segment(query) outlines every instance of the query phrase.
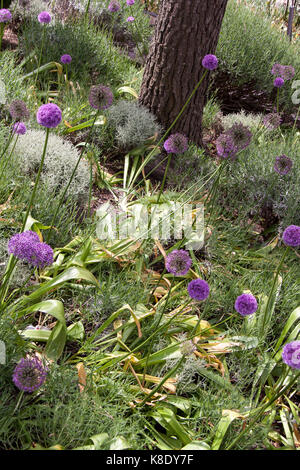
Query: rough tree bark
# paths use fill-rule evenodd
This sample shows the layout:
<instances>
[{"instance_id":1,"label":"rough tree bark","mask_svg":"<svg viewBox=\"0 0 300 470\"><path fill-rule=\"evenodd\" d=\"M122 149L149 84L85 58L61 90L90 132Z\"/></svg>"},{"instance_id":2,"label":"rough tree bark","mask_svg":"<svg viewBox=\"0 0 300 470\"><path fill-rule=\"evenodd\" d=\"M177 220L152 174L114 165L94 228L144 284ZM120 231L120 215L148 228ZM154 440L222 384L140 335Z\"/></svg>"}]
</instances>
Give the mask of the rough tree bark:
<instances>
[{"instance_id":1,"label":"rough tree bark","mask_svg":"<svg viewBox=\"0 0 300 470\"><path fill-rule=\"evenodd\" d=\"M214 54L217 44L223 18L228 0L162 0L157 21L154 35L145 67L139 102L155 114L159 122L166 128L170 125L177 115L195 86L202 76L204 69L201 64L203 57L207 54ZM201 127L203 108L205 104L209 77L208 73L184 114L177 123L172 131L184 133L191 140L198 145L202 145L202 131Z\"/></svg>"}]
</instances>

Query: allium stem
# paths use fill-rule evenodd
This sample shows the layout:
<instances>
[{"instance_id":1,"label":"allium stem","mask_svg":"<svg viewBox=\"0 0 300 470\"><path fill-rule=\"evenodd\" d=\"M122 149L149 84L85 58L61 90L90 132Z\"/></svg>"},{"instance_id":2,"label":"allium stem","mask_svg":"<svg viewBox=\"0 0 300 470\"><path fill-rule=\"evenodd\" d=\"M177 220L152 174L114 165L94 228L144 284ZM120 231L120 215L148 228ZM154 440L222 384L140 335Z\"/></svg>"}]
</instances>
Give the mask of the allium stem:
<instances>
[{"instance_id":1,"label":"allium stem","mask_svg":"<svg viewBox=\"0 0 300 470\"><path fill-rule=\"evenodd\" d=\"M97 118L99 114L99 109L96 113L91 127L87 138L75 166L68 182L66 186L60 199L54 214L51 221L48 236L50 236L53 227L59 210L63 202L67 192L72 182L80 162L85 152L88 141L89 142L95 123Z\"/></svg>"},{"instance_id":2,"label":"allium stem","mask_svg":"<svg viewBox=\"0 0 300 470\"><path fill-rule=\"evenodd\" d=\"M21 232L23 232L25 228L29 214L33 204L35 197L37 189L41 174L46 154L50 128L46 128L46 134L44 146L42 156L40 163L38 172L35 180L35 184L33 190L31 194L30 202L29 202L24 220L22 226Z\"/></svg>"},{"instance_id":3,"label":"allium stem","mask_svg":"<svg viewBox=\"0 0 300 470\"><path fill-rule=\"evenodd\" d=\"M270 306L271 303L274 295L274 292L279 274L280 271L284 262L286 256L289 249L288 245L283 254L279 264L275 273L274 279L272 285L270 295L269 295L265 310L264 311L261 329L260 332L261 336L265 332L266 335L265 328Z\"/></svg>"},{"instance_id":4,"label":"allium stem","mask_svg":"<svg viewBox=\"0 0 300 470\"><path fill-rule=\"evenodd\" d=\"M85 21L87 20L89 12L90 2L92 0L88 0L84 16Z\"/></svg>"},{"instance_id":5,"label":"allium stem","mask_svg":"<svg viewBox=\"0 0 300 470\"><path fill-rule=\"evenodd\" d=\"M41 63L42 56L44 44L45 38L45 31L46 25L43 25L43 29L42 38L40 54L39 58L37 71L36 73L34 85L36 85L37 80L39 73L39 71Z\"/></svg>"},{"instance_id":6,"label":"allium stem","mask_svg":"<svg viewBox=\"0 0 300 470\"><path fill-rule=\"evenodd\" d=\"M264 405L260 409L256 410L257 412L258 413L254 413L254 415L248 426L245 426L245 427L242 431L231 443L227 448L226 446L226 450L230 450L231 449L238 443L245 433L249 433L249 432L258 421L261 416L265 411L268 408L279 398L297 381L300 376L300 372L295 375L295 376L288 384L271 399Z\"/></svg>"},{"instance_id":7,"label":"allium stem","mask_svg":"<svg viewBox=\"0 0 300 470\"><path fill-rule=\"evenodd\" d=\"M167 130L154 148L146 157L144 161L141 165L139 169L136 173L132 181L130 186L132 187L140 173L141 173L143 169L148 163L156 152L161 143L162 143L180 118L189 104L195 94L206 76L208 72L206 69L201 78L194 88L178 114Z\"/></svg>"},{"instance_id":8,"label":"allium stem","mask_svg":"<svg viewBox=\"0 0 300 470\"><path fill-rule=\"evenodd\" d=\"M168 157L168 159L166 167L164 174L163 179L160 190L157 200L157 204L159 203L164 187L167 175L169 169L172 156L171 152Z\"/></svg>"}]
</instances>

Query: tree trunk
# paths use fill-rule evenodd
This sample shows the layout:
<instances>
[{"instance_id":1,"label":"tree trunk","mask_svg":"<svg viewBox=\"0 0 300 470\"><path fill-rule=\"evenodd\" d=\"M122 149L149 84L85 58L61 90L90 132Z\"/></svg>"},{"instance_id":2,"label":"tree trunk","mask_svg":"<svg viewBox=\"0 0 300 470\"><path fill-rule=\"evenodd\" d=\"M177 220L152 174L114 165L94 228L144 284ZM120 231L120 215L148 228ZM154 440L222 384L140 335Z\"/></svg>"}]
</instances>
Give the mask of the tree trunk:
<instances>
[{"instance_id":1,"label":"tree trunk","mask_svg":"<svg viewBox=\"0 0 300 470\"><path fill-rule=\"evenodd\" d=\"M217 44L223 18L228 0L162 0L156 25L154 36L146 63L139 101L143 105L147 107L157 118L166 130L176 117L195 86L200 79L205 70L201 64L203 57L207 54L214 54ZM208 73L183 115L176 124L172 131L183 133L191 140L198 145L202 145L202 116L209 80Z\"/></svg>"}]
</instances>

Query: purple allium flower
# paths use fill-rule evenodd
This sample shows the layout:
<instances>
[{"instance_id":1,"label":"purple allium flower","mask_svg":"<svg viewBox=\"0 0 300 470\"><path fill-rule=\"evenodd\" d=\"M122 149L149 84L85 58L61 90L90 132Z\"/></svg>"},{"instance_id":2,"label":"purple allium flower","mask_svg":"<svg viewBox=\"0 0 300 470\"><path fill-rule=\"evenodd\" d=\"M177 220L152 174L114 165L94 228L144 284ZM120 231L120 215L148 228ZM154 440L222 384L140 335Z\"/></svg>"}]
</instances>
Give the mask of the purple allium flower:
<instances>
[{"instance_id":1,"label":"purple allium flower","mask_svg":"<svg viewBox=\"0 0 300 470\"><path fill-rule=\"evenodd\" d=\"M275 79L273 83L274 85L274 87L279 88L283 87L284 83L285 83L283 79L280 77L279 77Z\"/></svg>"},{"instance_id":2,"label":"purple allium flower","mask_svg":"<svg viewBox=\"0 0 300 470\"><path fill-rule=\"evenodd\" d=\"M251 294L243 294L238 297L237 298L235 302L235 310L243 316L245 316L253 314L257 310L258 306L256 298Z\"/></svg>"},{"instance_id":3,"label":"purple allium flower","mask_svg":"<svg viewBox=\"0 0 300 470\"><path fill-rule=\"evenodd\" d=\"M293 166L293 161L289 157L285 155L280 155L282 156L277 156L275 161L274 168L274 169L278 174L283 176L284 175L288 174L291 170Z\"/></svg>"},{"instance_id":4,"label":"purple allium flower","mask_svg":"<svg viewBox=\"0 0 300 470\"><path fill-rule=\"evenodd\" d=\"M282 237L284 243L288 246L295 247L299 247L300 245L300 226L293 225L289 225L284 231Z\"/></svg>"},{"instance_id":5,"label":"purple allium flower","mask_svg":"<svg viewBox=\"0 0 300 470\"><path fill-rule=\"evenodd\" d=\"M188 141L187 137L179 133L177 133L170 135L170 136L164 143L164 149L165 149L167 153L181 154L187 151L188 149Z\"/></svg>"},{"instance_id":6,"label":"purple allium flower","mask_svg":"<svg viewBox=\"0 0 300 470\"><path fill-rule=\"evenodd\" d=\"M126 20L128 22L132 22L136 19L132 16L129 16Z\"/></svg>"},{"instance_id":7,"label":"purple allium flower","mask_svg":"<svg viewBox=\"0 0 300 470\"><path fill-rule=\"evenodd\" d=\"M205 68L209 70L213 70L217 68L218 66L218 60L216 56L211 54L209 54L205 56L202 61L202 66Z\"/></svg>"},{"instance_id":8,"label":"purple allium flower","mask_svg":"<svg viewBox=\"0 0 300 470\"><path fill-rule=\"evenodd\" d=\"M208 297L210 290L208 283L204 280L200 279L196 279L191 281L188 285L188 292L190 297L199 301L205 300Z\"/></svg>"},{"instance_id":9,"label":"purple allium flower","mask_svg":"<svg viewBox=\"0 0 300 470\"><path fill-rule=\"evenodd\" d=\"M218 155L224 158L226 158L229 156L234 157L238 150L239 149L235 146L232 137L230 137L232 136L225 133L220 135L216 141L216 146Z\"/></svg>"},{"instance_id":10,"label":"purple allium flower","mask_svg":"<svg viewBox=\"0 0 300 470\"><path fill-rule=\"evenodd\" d=\"M56 104L52 103L41 105L37 112L36 116L38 124L48 128L53 128L57 127L62 120L62 114L61 110Z\"/></svg>"},{"instance_id":11,"label":"purple allium flower","mask_svg":"<svg viewBox=\"0 0 300 470\"><path fill-rule=\"evenodd\" d=\"M293 341L289 343L288 343L284 346L282 354L282 358L283 362L292 368L299 369L300 369L300 342L299 340L297 341Z\"/></svg>"},{"instance_id":12,"label":"purple allium flower","mask_svg":"<svg viewBox=\"0 0 300 470\"><path fill-rule=\"evenodd\" d=\"M118 1L112 0L108 6L108 8L111 12L115 12L119 11L121 7L119 3L117 2Z\"/></svg>"},{"instance_id":13,"label":"purple allium flower","mask_svg":"<svg viewBox=\"0 0 300 470\"><path fill-rule=\"evenodd\" d=\"M274 64L272 68L271 73L276 77L283 77L284 71L284 66L280 64Z\"/></svg>"},{"instance_id":14,"label":"purple allium flower","mask_svg":"<svg viewBox=\"0 0 300 470\"><path fill-rule=\"evenodd\" d=\"M51 21L51 15L46 11L42 11L38 16L38 21L41 23L49 24Z\"/></svg>"},{"instance_id":15,"label":"purple allium flower","mask_svg":"<svg viewBox=\"0 0 300 470\"><path fill-rule=\"evenodd\" d=\"M9 22L11 21L12 17L11 12L9 10L5 9L0 9L0 23Z\"/></svg>"},{"instance_id":16,"label":"purple allium flower","mask_svg":"<svg viewBox=\"0 0 300 470\"><path fill-rule=\"evenodd\" d=\"M109 87L107 87L103 85L96 85L91 87L89 97L89 102L91 106L95 109L99 110L103 110L108 108L112 105L113 99L113 94Z\"/></svg>"},{"instance_id":17,"label":"purple allium flower","mask_svg":"<svg viewBox=\"0 0 300 470\"><path fill-rule=\"evenodd\" d=\"M126 0L127 5L131 6L132 5L135 3L135 0Z\"/></svg>"},{"instance_id":18,"label":"purple allium flower","mask_svg":"<svg viewBox=\"0 0 300 470\"><path fill-rule=\"evenodd\" d=\"M263 123L267 129L272 130L273 130L279 127L281 123L282 120L279 114L277 113L270 113L265 116L263 120Z\"/></svg>"},{"instance_id":19,"label":"purple allium flower","mask_svg":"<svg viewBox=\"0 0 300 470\"><path fill-rule=\"evenodd\" d=\"M192 264L192 261L187 251L183 250L173 250L172 252L167 255L165 264L167 271L175 275L176 276L182 276L186 275L190 268Z\"/></svg>"},{"instance_id":20,"label":"purple allium flower","mask_svg":"<svg viewBox=\"0 0 300 470\"><path fill-rule=\"evenodd\" d=\"M295 70L293 66L283 66L283 73L282 78L287 81L292 79L295 75Z\"/></svg>"},{"instance_id":21,"label":"purple allium flower","mask_svg":"<svg viewBox=\"0 0 300 470\"><path fill-rule=\"evenodd\" d=\"M13 374L13 381L16 387L25 392L31 393L39 389L43 385L45 381L47 376L48 370L45 366L42 361L35 356L31 358L22 358L15 368Z\"/></svg>"},{"instance_id":22,"label":"purple allium flower","mask_svg":"<svg viewBox=\"0 0 300 470\"><path fill-rule=\"evenodd\" d=\"M9 111L11 115L11 116L15 121L19 121L28 120L30 115L26 105L23 100L15 100L10 104Z\"/></svg>"},{"instance_id":23,"label":"purple allium flower","mask_svg":"<svg viewBox=\"0 0 300 470\"><path fill-rule=\"evenodd\" d=\"M64 64L70 64L72 60L72 58L69 54L65 54L61 56L60 61Z\"/></svg>"},{"instance_id":24,"label":"purple allium flower","mask_svg":"<svg viewBox=\"0 0 300 470\"><path fill-rule=\"evenodd\" d=\"M13 236L9 241L8 245L8 249L9 253L13 254L16 258L27 261L30 264L37 267L42 268L49 265L53 264L53 251L51 247L45 243L40 242L38 235L32 231L24 231L26 232L19 233Z\"/></svg>"},{"instance_id":25,"label":"purple allium flower","mask_svg":"<svg viewBox=\"0 0 300 470\"><path fill-rule=\"evenodd\" d=\"M234 145L237 149L239 151L244 149L249 146L250 142L251 142L252 134L249 128L240 123L235 123L226 133L231 137Z\"/></svg>"},{"instance_id":26,"label":"purple allium flower","mask_svg":"<svg viewBox=\"0 0 300 470\"><path fill-rule=\"evenodd\" d=\"M23 135L25 134L27 130L26 125L22 122L16 122L13 127L13 133L21 135Z\"/></svg>"}]
</instances>

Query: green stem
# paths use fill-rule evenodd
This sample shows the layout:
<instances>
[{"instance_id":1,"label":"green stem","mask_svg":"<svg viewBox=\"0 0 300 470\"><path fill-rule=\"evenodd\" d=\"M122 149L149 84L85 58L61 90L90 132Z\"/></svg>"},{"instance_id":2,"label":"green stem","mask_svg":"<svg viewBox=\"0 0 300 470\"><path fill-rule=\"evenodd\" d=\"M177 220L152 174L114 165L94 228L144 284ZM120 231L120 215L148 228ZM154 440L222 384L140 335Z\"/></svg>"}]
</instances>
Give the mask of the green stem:
<instances>
[{"instance_id":1,"label":"green stem","mask_svg":"<svg viewBox=\"0 0 300 470\"><path fill-rule=\"evenodd\" d=\"M205 70L205 71L201 78L191 93L178 114L167 130L154 148L147 156L137 172L136 173L131 183L131 187L132 187L137 178L142 171L143 169L148 163L157 150L157 149L175 125L180 118L184 112L203 81L206 76L209 70Z\"/></svg>"},{"instance_id":2,"label":"green stem","mask_svg":"<svg viewBox=\"0 0 300 470\"><path fill-rule=\"evenodd\" d=\"M172 155L171 152L168 157L168 159L166 167L164 174L162 183L159 194L157 200L157 204L159 203L164 187L166 179L170 164Z\"/></svg>"},{"instance_id":3,"label":"green stem","mask_svg":"<svg viewBox=\"0 0 300 470\"><path fill-rule=\"evenodd\" d=\"M2 178L7 165L14 151L16 144L18 140L19 135L17 134L16 138L11 151L9 155L6 159L3 164L2 170L0 178L0 182Z\"/></svg>"},{"instance_id":4,"label":"green stem","mask_svg":"<svg viewBox=\"0 0 300 470\"><path fill-rule=\"evenodd\" d=\"M38 63L38 67L37 72L35 78L34 87L36 84L39 73L39 71L41 63L42 56L44 44L45 38L45 30L46 26L44 24L43 29L42 38L40 54Z\"/></svg>"},{"instance_id":5,"label":"green stem","mask_svg":"<svg viewBox=\"0 0 300 470\"><path fill-rule=\"evenodd\" d=\"M54 214L51 221L48 236L48 240L55 222L56 217L59 210L63 202L70 185L72 182L80 162L83 156L86 149L87 143L89 142L90 138L92 132L97 118L99 113L99 111L97 111L94 118L91 128L84 146L83 147L76 164L71 175L67 185L66 186L60 199Z\"/></svg>"},{"instance_id":6,"label":"green stem","mask_svg":"<svg viewBox=\"0 0 300 470\"><path fill-rule=\"evenodd\" d=\"M1 22L0 25L0 50L1 52L2 45L2 41L4 33L4 23Z\"/></svg>"},{"instance_id":7,"label":"green stem","mask_svg":"<svg viewBox=\"0 0 300 470\"><path fill-rule=\"evenodd\" d=\"M275 288L279 274L288 251L289 247L287 246L283 254L280 262L275 273L274 279L272 285L270 295L269 295L265 310L264 312L262 324L261 333L263 333L266 325L266 321L268 314L269 308L273 298Z\"/></svg>"},{"instance_id":8,"label":"green stem","mask_svg":"<svg viewBox=\"0 0 300 470\"><path fill-rule=\"evenodd\" d=\"M258 410L256 414L254 412L254 415L248 426L245 426L245 427L241 433L234 439L228 447L226 447L226 450L229 450L233 448L240 440L243 436L245 433L249 433L249 432L258 421L261 416L267 408L268 408L281 396L293 385L300 376L300 372L295 375L295 376L293 380L288 384L269 401L264 405L262 407L260 410Z\"/></svg>"}]
</instances>

